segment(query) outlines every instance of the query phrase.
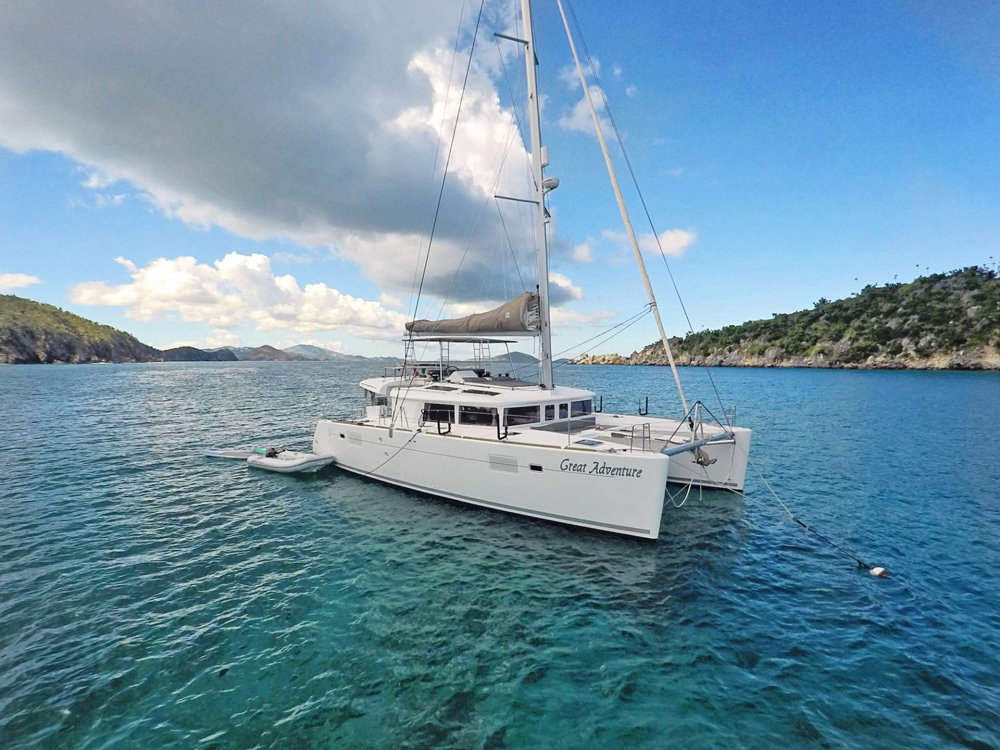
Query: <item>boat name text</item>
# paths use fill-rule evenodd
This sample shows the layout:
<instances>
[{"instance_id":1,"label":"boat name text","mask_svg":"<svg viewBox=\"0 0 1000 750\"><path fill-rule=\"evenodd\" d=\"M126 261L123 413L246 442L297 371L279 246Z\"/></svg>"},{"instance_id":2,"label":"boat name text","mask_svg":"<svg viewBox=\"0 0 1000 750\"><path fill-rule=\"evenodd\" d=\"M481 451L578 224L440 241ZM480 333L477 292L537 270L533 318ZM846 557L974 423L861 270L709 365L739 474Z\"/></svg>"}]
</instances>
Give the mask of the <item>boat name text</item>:
<instances>
[{"instance_id":1,"label":"boat name text","mask_svg":"<svg viewBox=\"0 0 1000 750\"><path fill-rule=\"evenodd\" d=\"M605 462L592 461L594 462L573 463L570 459L563 459L560 465L560 470L564 472L571 472L595 475L629 477L640 478L643 472L643 469L610 466Z\"/></svg>"}]
</instances>

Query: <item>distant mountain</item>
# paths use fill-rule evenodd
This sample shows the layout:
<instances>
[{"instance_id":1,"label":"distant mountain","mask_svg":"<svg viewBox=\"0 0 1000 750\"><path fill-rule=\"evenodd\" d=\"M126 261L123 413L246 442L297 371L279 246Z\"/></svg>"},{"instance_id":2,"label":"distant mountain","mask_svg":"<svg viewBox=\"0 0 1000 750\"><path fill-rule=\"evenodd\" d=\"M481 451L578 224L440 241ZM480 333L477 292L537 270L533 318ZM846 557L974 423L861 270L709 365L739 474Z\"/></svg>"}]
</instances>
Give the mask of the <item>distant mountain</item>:
<instances>
[{"instance_id":1,"label":"distant mountain","mask_svg":"<svg viewBox=\"0 0 1000 750\"><path fill-rule=\"evenodd\" d=\"M205 350L210 352L225 351L230 351L238 360L242 360L246 355L256 349L256 347L244 346L241 347L229 346L218 348Z\"/></svg>"},{"instance_id":2,"label":"distant mountain","mask_svg":"<svg viewBox=\"0 0 1000 750\"><path fill-rule=\"evenodd\" d=\"M340 361L354 358L340 353L317 346L311 345L302 344L284 348L284 352L314 360L323 361Z\"/></svg>"},{"instance_id":3,"label":"distant mountain","mask_svg":"<svg viewBox=\"0 0 1000 750\"><path fill-rule=\"evenodd\" d=\"M313 358L281 350L269 345L264 345L248 351L239 358L244 361L311 361Z\"/></svg>"},{"instance_id":4,"label":"distant mountain","mask_svg":"<svg viewBox=\"0 0 1000 750\"><path fill-rule=\"evenodd\" d=\"M946 273L917 278L913 282L865 287L858 295L835 301L821 299L810 309L718 329L698 332L670 340L673 355L678 365L892 369L1000 369L1000 279L994 270L975 266ZM574 360L575 364L663 365L667 363L661 342L655 342L625 358L617 354L589 355Z\"/></svg>"},{"instance_id":5,"label":"distant mountain","mask_svg":"<svg viewBox=\"0 0 1000 750\"><path fill-rule=\"evenodd\" d=\"M0 363L15 364L50 363L143 362L159 360L160 351L144 344L129 334L94 322L52 306L12 295L0 295Z\"/></svg>"},{"instance_id":6,"label":"distant mountain","mask_svg":"<svg viewBox=\"0 0 1000 750\"><path fill-rule=\"evenodd\" d=\"M188 346L182 346L160 351L159 358L165 362L196 361L213 361L217 362L238 361L238 357L230 350L226 349L221 349L208 351Z\"/></svg>"},{"instance_id":7,"label":"distant mountain","mask_svg":"<svg viewBox=\"0 0 1000 750\"><path fill-rule=\"evenodd\" d=\"M509 357L507 353L495 355L488 359L492 362L507 363L513 360L514 366L523 365L538 364L539 360L533 355L518 351L511 351Z\"/></svg>"}]
</instances>

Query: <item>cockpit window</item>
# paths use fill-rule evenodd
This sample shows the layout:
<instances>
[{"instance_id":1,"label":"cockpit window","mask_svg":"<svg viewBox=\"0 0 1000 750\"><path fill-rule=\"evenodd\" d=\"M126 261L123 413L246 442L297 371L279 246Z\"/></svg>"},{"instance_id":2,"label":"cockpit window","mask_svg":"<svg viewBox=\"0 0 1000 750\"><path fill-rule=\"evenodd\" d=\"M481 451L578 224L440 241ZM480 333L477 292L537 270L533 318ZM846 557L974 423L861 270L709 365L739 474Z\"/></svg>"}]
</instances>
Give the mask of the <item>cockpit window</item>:
<instances>
[{"instance_id":1,"label":"cockpit window","mask_svg":"<svg viewBox=\"0 0 1000 750\"><path fill-rule=\"evenodd\" d=\"M505 409L504 415L504 424L507 426L512 426L536 423L540 421L540 405L531 406L513 407Z\"/></svg>"},{"instance_id":2,"label":"cockpit window","mask_svg":"<svg viewBox=\"0 0 1000 750\"><path fill-rule=\"evenodd\" d=\"M572 402L572 416L575 417L592 414L592 400L589 399L584 401L576 401Z\"/></svg>"},{"instance_id":3,"label":"cockpit window","mask_svg":"<svg viewBox=\"0 0 1000 750\"><path fill-rule=\"evenodd\" d=\"M442 404L425 403L424 408L424 419L428 422L443 422L454 423L455 419L454 414L454 405Z\"/></svg>"},{"instance_id":4,"label":"cockpit window","mask_svg":"<svg viewBox=\"0 0 1000 750\"><path fill-rule=\"evenodd\" d=\"M499 419L497 408L492 408L469 406L459 406L459 424L490 426L498 424Z\"/></svg>"}]
</instances>

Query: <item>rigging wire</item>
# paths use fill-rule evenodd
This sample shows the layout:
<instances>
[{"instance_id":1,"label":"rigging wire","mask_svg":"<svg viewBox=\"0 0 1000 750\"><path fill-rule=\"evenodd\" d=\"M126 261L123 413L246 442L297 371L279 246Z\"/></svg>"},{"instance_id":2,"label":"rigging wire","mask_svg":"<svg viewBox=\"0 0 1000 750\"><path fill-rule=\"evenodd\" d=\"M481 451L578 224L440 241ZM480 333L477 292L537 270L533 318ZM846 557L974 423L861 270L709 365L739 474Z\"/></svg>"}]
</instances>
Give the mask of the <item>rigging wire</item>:
<instances>
[{"instance_id":1,"label":"rigging wire","mask_svg":"<svg viewBox=\"0 0 1000 750\"><path fill-rule=\"evenodd\" d=\"M494 194L499 182L510 149L514 142L513 116L508 124L508 131L506 139L506 146L498 150L494 157L494 162L499 158L496 173L488 190L487 195L468 236L469 236L458 265L451 277L448 292L444 295L439 313L439 318L442 314L449 301L469 251L491 198L495 198Z\"/></svg>"},{"instance_id":2,"label":"rigging wire","mask_svg":"<svg viewBox=\"0 0 1000 750\"><path fill-rule=\"evenodd\" d=\"M461 38L461 34L467 0L463 0L460 12L460 16L454 45L444 103L438 133L443 132L445 120L452 89L454 70ZM413 277L411 284L410 301L413 302L417 281L417 274L420 267L420 259L423 247L421 240L416 259ZM430 179L427 184L429 189L433 183L440 154L442 140L439 136L436 140L435 151Z\"/></svg>"},{"instance_id":3,"label":"rigging wire","mask_svg":"<svg viewBox=\"0 0 1000 750\"><path fill-rule=\"evenodd\" d=\"M577 356L582 356L585 354L619 335L636 323L651 312L651 307L648 303L642 310L631 317L585 340L552 355L553 360L579 347L613 332L620 328L620 330L603 340L598 342L589 349L583 351ZM526 364L512 368L515 370L525 369L534 365ZM553 369L561 366L567 363L553 364Z\"/></svg>"},{"instance_id":4,"label":"rigging wire","mask_svg":"<svg viewBox=\"0 0 1000 750\"><path fill-rule=\"evenodd\" d=\"M638 196L687 324L689 333L694 334L694 327L664 251L649 209L642 192L619 129L615 120L606 94L598 74L596 65L588 49L582 29L572 4L572 0L564 0L569 9L591 71L601 96L608 119L613 129L629 173ZM747 461L758 477L791 520L826 543L832 548L856 562L859 567L866 569L876 577L889 577L889 571L883 567L870 565L813 528L792 513L747 453ZM709 367L705 365L705 370L724 416L726 411L720 392Z\"/></svg>"},{"instance_id":5,"label":"rigging wire","mask_svg":"<svg viewBox=\"0 0 1000 750\"><path fill-rule=\"evenodd\" d=\"M434 216L428 240L427 248L420 277L420 281L413 307L413 320L416 320L418 310L426 275L430 255L439 217L450 164L454 149L459 122L467 88L484 7L486 0L481 0L471 44L468 60L446 159L444 165L440 189L438 193ZM405 393L403 398L398 399L399 405L398 409L394 409L390 425L394 425L398 415L402 410L402 405L405 400ZM412 385L412 377L405 392L408 393ZM405 353L403 366L405 371L406 364Z\"/></svg>"},{"instance_id":6,"label":"rigging wire","mask_svg":"<svg viewBox=\"0 0 1000 750\"><path fill-rule=\"evenodd\" d=\"M639 198L659 252L662 259L691 334L695 333L692 322L661 243L649 210L630 159L625 148L623 139L611 109L610 104L598 74L596 65L591 55L573 6L571 0L565 0L596 84L601 96L605 110L628 169L631 179ZM705 365L705 371L724 414L726 410L720 392L709 367Z\"/></svg>"},{"instance_id":7,"label":"rigging wire","mask_svg":"<svg viewBox=\"0 0 1000 750\"><path fill-rule=\"evenodd\" d=\"M504 218L498 201L494 196L494 201L496 205L501 224L514 265L523 291L527 291L527 289L522 278L516 256L509 236Z\"/></svg>"},{"instance_id":8,"label":"rigging wire","mask_svg":"<svg viewBox=\"0 0 1000 750\"><path fill-rule=\"evenodd\" d=\"M474 53L482 16L485 0L481 0L475 28L470 49L469 57L462 87L448 151L444 166L440 189L438 195L434 216L428 240L428 244L416 297L414 304L413 317L415 321L424 284L433 241L439 217L450 164L453 153L459 121L471 70Z\"/></svg>"}]
</instances>

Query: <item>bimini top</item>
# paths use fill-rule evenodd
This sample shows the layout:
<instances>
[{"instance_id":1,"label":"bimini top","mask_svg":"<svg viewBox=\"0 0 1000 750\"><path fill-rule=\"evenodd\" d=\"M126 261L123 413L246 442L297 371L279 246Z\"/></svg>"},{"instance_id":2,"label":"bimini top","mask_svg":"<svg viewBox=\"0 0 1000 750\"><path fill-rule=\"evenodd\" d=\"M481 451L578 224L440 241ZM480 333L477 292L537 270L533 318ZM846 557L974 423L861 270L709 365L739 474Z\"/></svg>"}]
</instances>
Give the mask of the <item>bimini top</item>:
<instances>
[{"instance_id":1,"label":"bimini top","mask_svg":"<svg viewBox=\"0 0 1000 750\"><path fill-rule=\"evenodd\" d=\"M502 339L483 337L470 337L457 335L451 336L441 336L419 335L415 338L424 343L442 342L455 343L506 344L519 343L514 339ZM409 338L402 340L407 341Z\"/></svg>"},{"instance_id":2,"label":"bimini top","mask_svg":"<svg viewBox=\"0 0 1000 750\"><path fill-rule=\"evenodd\" d=\"M539 304L537 294L533 292L526 292L520 296L492 310L459 318L434 321L422 319L406 323L406 328L410 333L421 334L458 335L477 334L527 334L536 335L539 331Z\"/></svg>"}]
</instances>

